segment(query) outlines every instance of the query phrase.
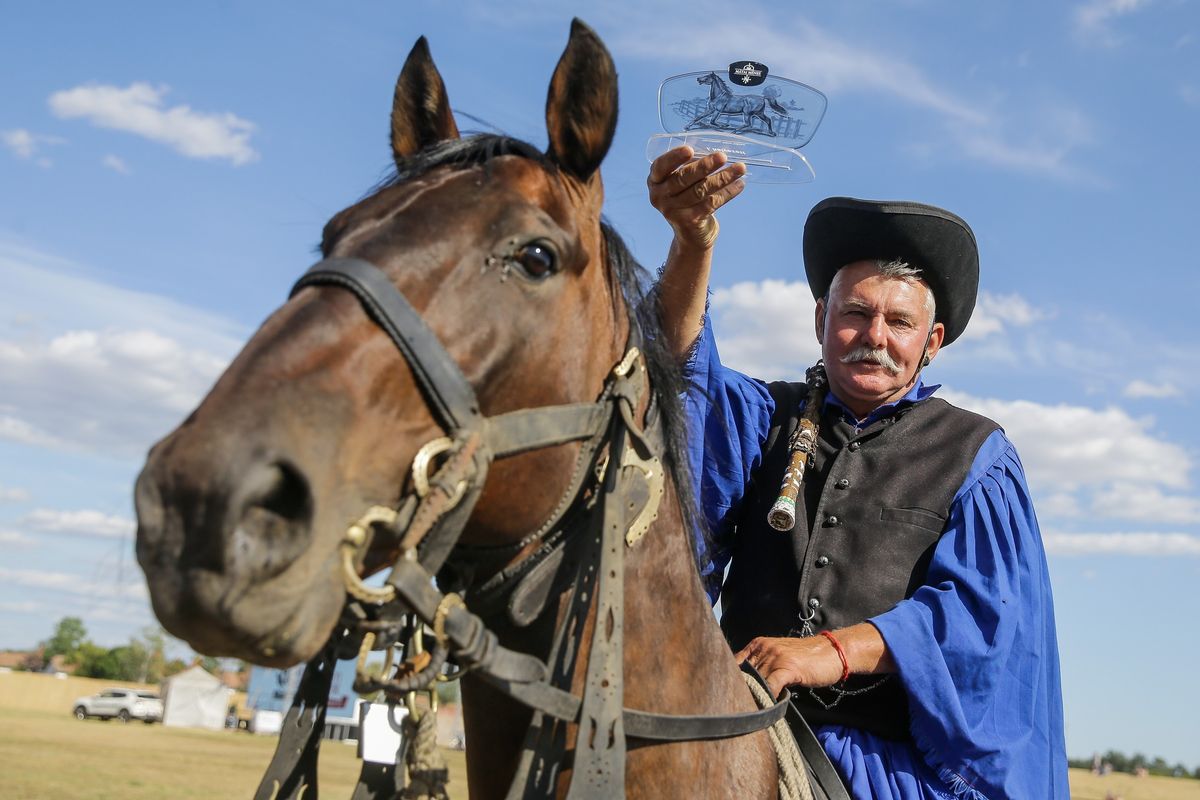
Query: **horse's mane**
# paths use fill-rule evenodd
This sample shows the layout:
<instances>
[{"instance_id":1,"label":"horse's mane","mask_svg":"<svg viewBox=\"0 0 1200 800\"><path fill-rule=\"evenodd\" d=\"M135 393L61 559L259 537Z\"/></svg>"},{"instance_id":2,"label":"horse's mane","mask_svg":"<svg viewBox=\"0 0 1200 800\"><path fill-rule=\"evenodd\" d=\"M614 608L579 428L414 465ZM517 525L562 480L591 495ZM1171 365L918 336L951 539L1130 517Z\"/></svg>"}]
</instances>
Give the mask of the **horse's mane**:
<instances>
[{"instance_id":1,"label":"horse's mane","mask_svg":"<svg viewBox=\"0 0 1200 800\"><path fill-rule=\"evenodd\" d=\"M639 327L647 369L663 422L665 445L664 464L675 484L685 529L707 539L707 527L697 509L688 456L685 416L681 399L686 385L679 363L668 347L660 326L657 293L651 290L651 276L632 254L619 235L605 220L601 226L613 303L623 302L629 313L631 324ZM508 136L492 134L476 134L431 145L397 163L395 172L382 180L370 193L416 178L435 168L482 166L486 169L489 162L499 156L514 155L531 160L549 172L556 173L559 167L544 153L529 143Z\"/></svg>"}]
</instances>

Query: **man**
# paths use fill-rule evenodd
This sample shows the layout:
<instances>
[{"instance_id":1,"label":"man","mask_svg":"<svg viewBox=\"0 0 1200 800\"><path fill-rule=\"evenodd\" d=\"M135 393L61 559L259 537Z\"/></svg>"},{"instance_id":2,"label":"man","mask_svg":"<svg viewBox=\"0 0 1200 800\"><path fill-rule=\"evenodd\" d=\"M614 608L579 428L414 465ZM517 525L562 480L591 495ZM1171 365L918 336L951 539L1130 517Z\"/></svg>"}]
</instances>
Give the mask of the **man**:
<instances>
[{"instance_id":1,"label":"man","mask_svg":"<svg viewBox=\"0 0 1200 800\"><path fill-rule=\"evenodd\" d=\"M668 341L689 369L693 467L713 542L702 544L702 573L712 598L722 598L722 626L738 657L756 668L776 694L787 686L853 798L948 798L1042 800L1068 797L1056 636L1044 552L1020 460L996 423L946 404L922 380L920 371L963 332L975 304L979 261L973 232L959 217L926 204L829 198L812 209L804 229L805 268L816 303L815 328L829 384L819 415L819 437L797 503L795 527L780 533L766 523L788 464L790 438L809 396L804 384L765 384L722 366L705 310L712 249L719 227L712 213L741 192L744 168L717 153L695 161L686 147L656 159L648 181L652 203L673 227L674 239L659 285L662 320Z\"/></svg>"}]
</instances>

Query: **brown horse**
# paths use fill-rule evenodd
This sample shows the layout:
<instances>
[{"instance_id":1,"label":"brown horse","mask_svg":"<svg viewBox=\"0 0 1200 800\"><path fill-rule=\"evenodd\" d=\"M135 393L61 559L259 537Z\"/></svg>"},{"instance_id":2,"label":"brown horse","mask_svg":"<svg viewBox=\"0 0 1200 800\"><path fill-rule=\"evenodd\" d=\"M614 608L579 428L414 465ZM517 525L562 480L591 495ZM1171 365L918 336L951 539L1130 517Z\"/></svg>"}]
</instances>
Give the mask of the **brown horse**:
<instances>
[{"instance_id":1,"label":"brown horse","mask_svg":"<svg viewBox=\"0 0 1200 800\"><path fill-rule=\"evenodd\" d=\"M546 109L548 152L500 136L460 139L440 77L422 38L412 50L396 85L390 132L398 176L328 221L320 248L325 258L356 258L375 264L410 303L457 364L487 417L526 408L594 402L625 353L631 330L640 329L656 406L667 430L665 497L649 530L625 555L623 703L627 708L671 714L726 714L756 709L700 587L681 498L687 494L677 401L678 379L655 343L655 333L632 311L643 277L600 217L603 193L599 169L616 125L616 74L607 51L592 31L577 21L550 83ZM303 287L263 324L192 415L153 449L137 485L138 551L156 613L166 628L200 651L280 667L310 659L330 636L346 598L337 555L344 530L370 506L396 506L409 487L409 467L422 445L444 434L418 375L355 297L333 286ZM496 459L460 540L460 548L510 553L488 571L519 563L541 544L528 534L541 528L565 493L582 446L577 440ZM765 731L726 740L633 744L624 774L629 797L776 797L776 762ZM531 711L470 674L462 680L471 797L503 797L514 773ZM553 601L537 623L525 627L494 623L503 646L547 659L560 606ZM382 569L396 556L395 543L374 545L362 562L363 575ZM557 786L562 795L570 780L571 729ZM571 685L579 694L588 657L585 640ZM647 394L636 410L641 424L650 404Z\"/></svg>"}]
</instances>

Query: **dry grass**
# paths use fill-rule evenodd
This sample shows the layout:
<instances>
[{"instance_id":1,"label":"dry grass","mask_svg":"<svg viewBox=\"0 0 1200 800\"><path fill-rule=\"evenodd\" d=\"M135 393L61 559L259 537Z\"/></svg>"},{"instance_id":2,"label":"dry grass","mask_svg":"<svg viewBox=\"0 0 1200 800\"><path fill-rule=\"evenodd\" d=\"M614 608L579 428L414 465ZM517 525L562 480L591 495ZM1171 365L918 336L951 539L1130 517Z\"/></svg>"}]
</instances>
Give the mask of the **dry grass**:
<instances>
[{"instance_id":1,"label":"dry grass","mask_svg":"<svg viewBox=\"0 0 1200 800\"><path fill-rule=\"evenodd\" d=\"M1105 800L1109 795L1126 800L1200 800L1200 780L1151 776L1139 778L1129 774L1116 773L1101 777L1084 770L1070 770L1071 793L1073 800Z\"/></svg>"},{"instance_id":2,"label":"dry grass","mask_svg":"<svg viewBox=\"0 0 1200 800\"><path fill-rule=\"evenodd\" d=\"M184 800L225 800L229 798L251 798L274 749L275 739L231 731L205 731L130 723L73 720L67 707L55 712L0 707L0 798L7 800L158 800L169 797ZM1200 800L1200 781L1115 774L1103 778L1075 769L1070 776L1073 800L1104 800L1109 792L1123 800ZM322 748L319 771L321 796L331 800L350 798L360 765L353 746L328 741ZM467 797L463 753L446 752L451 771L451 800L463 800Z\"/></svg>"},{"instance_id":3,"label":"dry grass","mask_svg":"<svg viewBox=\"0 0 1200 800\"><path fill-rule=\"evenodd\" d=\"M252 797L275 746L276 739L231 731L207 731L131 723L74 720L67 709L57 713L0 708L0 799L9 800L160 800L167 797L182 800L222 800ZM322 746L319 765L321 797L350 798L360 767L354 746L329 741ZM467 798L463 753L446 752L451 770L451 800Z\"/></svg>"}]
</instances>

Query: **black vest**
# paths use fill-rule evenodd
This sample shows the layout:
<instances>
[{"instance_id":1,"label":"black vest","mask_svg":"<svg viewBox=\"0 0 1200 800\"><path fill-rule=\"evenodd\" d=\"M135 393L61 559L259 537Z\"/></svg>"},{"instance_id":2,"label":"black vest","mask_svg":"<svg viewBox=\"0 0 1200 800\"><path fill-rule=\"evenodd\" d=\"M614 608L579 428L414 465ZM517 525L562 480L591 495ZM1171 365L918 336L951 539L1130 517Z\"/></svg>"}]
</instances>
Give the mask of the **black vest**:
<instances>
[{"instance_id":1,"label":"black vest","mask_svg":"<svg viewBox=\"0 0 1200 800\"><path fill-rule=\"evenodd\" d=\"M729 573L722 589L722 629L735 652L756 636L781 637L847 627L882 613L910 595L923 583L934 547L943 532L951 504L984 440L999 427L993 421L932 398L902 408L858 431L836 409L829 405L822 415L817 452L807 471L796 511L797 524L789 534L775 530L766 521L788 464L788 440L798 421L805 385L779 382L770 385L776 408L760 465L752 477L738 512ZM874 686L859 694L840 696L831 690L815 690L823 705L804 688L794 694L810 725L832 723L865 729L892 739L908 739L908 709L904 692L896 675L880 682L880 676L852 676L843 688L851 692Z\"/></svg>"}]
</instances>

